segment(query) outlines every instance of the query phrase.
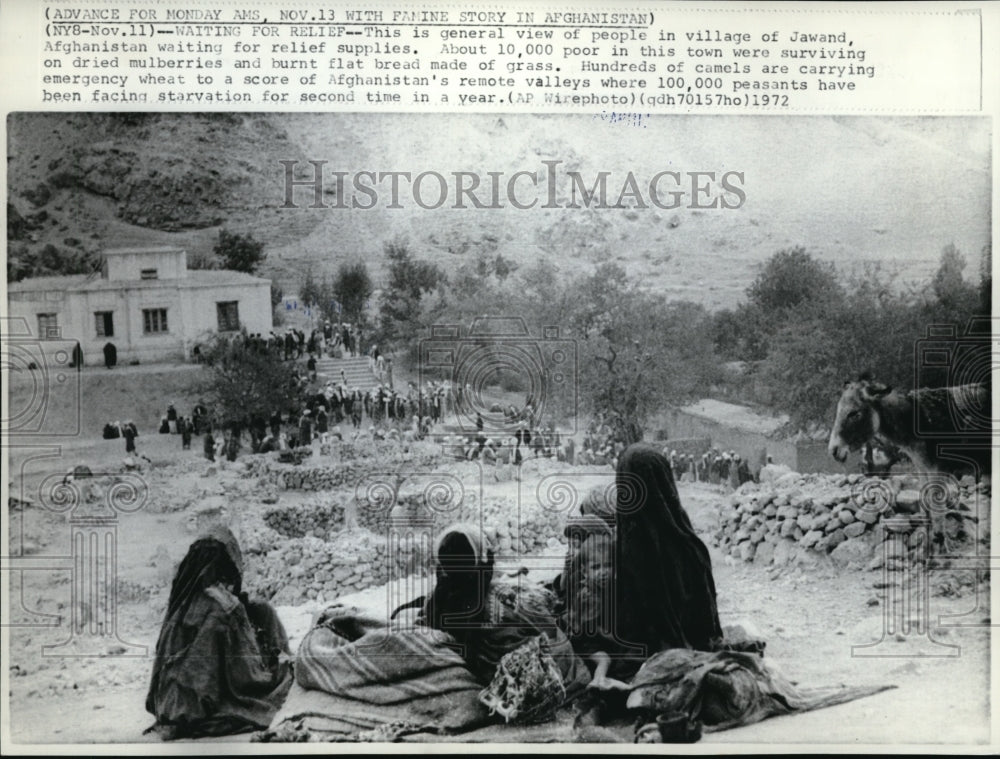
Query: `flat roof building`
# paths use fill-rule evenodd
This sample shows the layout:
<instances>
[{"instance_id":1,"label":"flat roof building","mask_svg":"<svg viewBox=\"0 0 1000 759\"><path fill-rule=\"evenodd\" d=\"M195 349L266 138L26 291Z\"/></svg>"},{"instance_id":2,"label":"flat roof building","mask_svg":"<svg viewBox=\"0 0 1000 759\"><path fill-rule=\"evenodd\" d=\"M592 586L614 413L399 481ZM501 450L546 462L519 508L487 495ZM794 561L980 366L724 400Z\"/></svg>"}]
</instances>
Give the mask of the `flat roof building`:
<instances>
[{"instance_id":1,"label":"flat roof building","mask_svg":"<svg viewBox=\"0 0 1000 759\"><path fill-rule=\"evenodd\" d=\"M235 333L245 328L248 333L268 334L273 327L269 280L240 272L223 270L188 270L185 250L171 247L110 249L104 252L101 271L90 274L30 278L8 285L8 315L25 319L33 337L45 348L47 343L79 342L86 365L105 363L105 347L112 344L118 363L188 360L195 346L218 333Z\"/></svg>"}]
</instances>

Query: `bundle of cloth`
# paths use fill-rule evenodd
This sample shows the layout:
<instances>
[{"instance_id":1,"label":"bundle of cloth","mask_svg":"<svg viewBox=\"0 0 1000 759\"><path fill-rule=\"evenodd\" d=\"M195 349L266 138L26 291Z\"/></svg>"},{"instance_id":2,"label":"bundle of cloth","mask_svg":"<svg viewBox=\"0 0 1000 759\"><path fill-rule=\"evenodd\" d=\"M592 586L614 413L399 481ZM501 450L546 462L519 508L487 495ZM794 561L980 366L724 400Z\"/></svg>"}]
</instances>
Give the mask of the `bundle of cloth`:
<instances>
[{"instance_id":1,"label":"bundle of cloth","mask_svg":"<svg viewBox=\"0 0 1000 759\"><path fill-rule=\"evenodd\" d=\"M426 628L390 629L384 620L352 607L335 606L324 611L300 644L296 666L296 681L285 703L267 731L255 737L263 742L394 740L406 734L423 731L439 733L472 728L485 722L489 714L478 698L482 685L474 678L444 632Z\"/></svg>"},{"instance_id":2,"label":"bundle of cloth","mask_svg":"<svg viewBox=\"0 0 1000 759\"><path fill-rule=\"evenodd\" d=\"M493 577L493 552L480 532L467 525L454 525L443 532L436 544L436 582L432 593L408 605L420 608L415 624L400 624L347 607L335 606L323 611L300 646L296 662L296 683L271 729L257 736L262 741L395 740L407 734L422 732L443 734L467 731L501 717L511 721L533 722L545 719L584 690L590 676L549 610L551 602L543 588Z\"/></svg>"},{"instance_id":3,"label":"bundle of cloth","mask_svg":"<svg viewBox=\"0 0 1000 759\"><path fill-rule=\"evenodd\" d=\"M687 649L670 649L656 654L644 663L632 681L627 701L627 709L646 718L639 721L650 723L659 715L680 715L702 723L706 732L718 731L755 723L770 717L832 706L874 694L895 687L891 685L856 686L851 687L839 686L808 688L797 687L782 675L760 655L733 651L706 652Z\"/></svg>"}]
</instances>

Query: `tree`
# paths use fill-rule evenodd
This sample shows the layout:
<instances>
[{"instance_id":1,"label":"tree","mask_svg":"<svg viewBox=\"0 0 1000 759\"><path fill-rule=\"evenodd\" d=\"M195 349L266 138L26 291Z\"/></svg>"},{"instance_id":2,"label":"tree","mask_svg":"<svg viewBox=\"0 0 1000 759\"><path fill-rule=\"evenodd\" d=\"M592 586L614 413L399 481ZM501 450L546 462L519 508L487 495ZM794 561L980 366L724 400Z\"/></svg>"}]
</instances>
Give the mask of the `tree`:
<instances>
[{"instance_id":1,"label":"tree","mask_svg":"<svg viewBox=\"0 0 1000 759\"><path fill-rule=\"evenodd\" d=\"M750 362L760 361L766 357L770 335L781 325L781 320L768 319L760 305L744 302L732 310L726 309L716 313L713 318L712 331L712 341L719 356L726 360L738 360Z\"/></svg>"},{"instance_id":2,"label":"tree","mask_svg":"<svg viewBox=\"0 0 1000 759\"><path fill-rule=\"evenodd\" d=\"M252 274L256 272L266 256L263 243L256 240L250 235L242 235L222 229L219 233L219 238L213 249L216 256L221 259L223 268Z\"/></svg>"},{"instance_id":3,"label":"tree","mask_svg":"<svg viewBox=\"0 0 1000 759\"><path fill-rule=\"evenodd\" d=\"M281 287L272 281L270 288L270 298L272 309L276 308L283 302L283 291Z\"/></svg>"},{"instance_id":4,"label":"tree","mask_svg":"<svg viewBox=\"0 0 1000 759\"><path fill-rule=\"evenodd\" d=\"M191 270L214 270L221 268L221 261L214 253L203 250L195 250L189 252L187 258L187 268Z\"/></svg>"},{"instance_id":5,"label":"tree","mask_svg":"<svg viewBox=\"0 0 1000 759\"><path fill-rule=\"evenodd\" d=\"M748 301L760 309L765 317L783 321L782 316L804 301L812 301L836 294L841 288L834 267L830 264L815 260L802 246L780 251L770 258L747 290Z\"/></svg>"},{"instance_id":6,"label":"tree","mask_svg":"<svg viewBox=\"0 0 1000 759\"><path fill-rule=\"evenodd\" d=\"M832 265L815 260L804 248L796 247L780 251L771 257L746 291L747 299L734 309L720 311L713 317L712 341L719 356L726 360L740 360L752 363L762 361L767 357L775 335L783 329L800 304L834 301L844 295L836 271Z\"/></svg>"},{"instance_id":7,"label":"tree","mask_svg":"<svg viewBox=\"0 0 1000 759\"><path fill-rule=\"evenodd\" d=\"M345 263L340 266L331 288L332 297L322 307L330 308L330 300L335 300L340 304L344 320L351 323L363 323L366 305L373 291L373 284L366 263L359 261L352 263Z\"/></svg>"},{"instance_id":8,"label":"tree","mask_svg":"<svg viewBox=\"0 0 1000 759\"><path fill-rule=\"evenodd\" d=\"M760 378L774 390L774 406L788 414L794 426L802 430L827 428L831 423L844 380L855 379L861 372L869 372L879 381L906 390L914 385L914 348L924 328L920 305L912 293L898 292L886 275L872 267L849 279L846 288L837 287L839 297L816 301L801 301L789 314L783 325L774 335L770 352L761 365Z\"/></svg>"},{"instance_id":9,"label":"tree","mask_svg":"<svg viewBox=\"0 0 1000 759\"><path fill-rule=\"evenodd\" d=\"M278 352L252 350L245 345L246 331L235 339L217 335L203 352L204 361L210 372L210 380L203 386L203 394L211 404L217 418L227 423L241 422L257 414L266 418L277 411L301 406L302 396L295 374L295 363L282 361Z\"/></svg>"},{"instance_id":10,"label":"tree","mask_svg":"<svg viewBox=\"0 0 1000 759\"><path fill-rule=\"evenodd\" d=\"M929 322L955 325L960 333L964 330L969 319L981 308L982 298L982 289L966 281L963 274L967 264L966 259L953 244L949 244L942 251L939 266L930 285L934 297L927 305L927 318Z\"/></svg>"},{"instance_id":11,"label":"tree","mask_svg":"<svg viewBox=\"0 0 1000 759\"><path fill-rule=\"evenodd\" d=\"M624 270L613 262L599 266L592 276L580 278L571 289L570 302L577 305L571 320L579 354L579 388L585 411L602 414L615 425L626 444L639 440L649 416L669 402L681 402L699 395L718 373L711 339L711 319L702 306L685 302L668 302L660 295L645 292L627 278Z\"/></svg>"},{"instance_id":12,"label":"tree","mask_svg":"<svg viewBox=\"0 0 1000 759\"><path fill-rule=\"evenodd\" d=\"M404 341L412 348L416 338L426 326L420 320L422 299L447 282L444 272L432 262L418 260L413 257L407 243L401 239L386 243L384 250L388 261L388 281L381 297L380 310L380 339L386 341Z\"/></svg>"},{"instance_id":13,"label":"tree","mask_svg":"<svg viewBox=\"0 0 1000 759\"><path fill-rule=\"evenodd\" d=\"M322 296L319 285L316 281L313 272L312 266L308 265L305 271L303 279L298 292L298 300L306 307L311 307L319 303Z\"/></svg>"}]
</instances>

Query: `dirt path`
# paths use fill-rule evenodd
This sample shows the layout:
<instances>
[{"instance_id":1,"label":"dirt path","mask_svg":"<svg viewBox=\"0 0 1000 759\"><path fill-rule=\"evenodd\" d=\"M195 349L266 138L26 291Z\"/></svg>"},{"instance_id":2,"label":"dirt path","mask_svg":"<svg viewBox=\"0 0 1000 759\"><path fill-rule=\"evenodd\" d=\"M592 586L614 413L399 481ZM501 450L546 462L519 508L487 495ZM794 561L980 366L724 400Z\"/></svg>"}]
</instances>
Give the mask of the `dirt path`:
<instances>
[{"instance_id":1,"label":"dirt path","mask_svg":"<svg viewBox=\"0 0 1000 759\"><path fill-rule=\"evenodd\" d=\"M836 707L772 720L722 733L705 734L703 743L722 744L959 744L984 746L990 739L988 598L931 598L928 613L931 640L925 635L888 635L869 658L852 649L882 639L886 601L882 572L844 571L804 566L777 571L723 557L712 548L722 624L740 623L767 641L766 656L799 686L893 684L897 689ZM108 641L106 653L133 653L137 656L73 657L73 649L42 650L67 639L67 627L10 627L3 632L11 644L8 666L11 734L16 743L129 743L159 740L141 733L153 720L143 708L151 660L172 571L196 533L189 509L165 510L167 502L202 493L205 498L217 498L219 481L236 475L226 472L207 478L199 476L205 467L198 461L186 477L152 481L156 507L122 518L118 533L118 567L122 578L117 629L120 642ZM54 620L39 614L70 616L70 572L53 557L51 569L9 573L13 624L35 624ZM36 555L58 557L69 552L66 516L33 510L11 521L36 545ZM721 492L708 486L681 484L682 499L698 530L706 536L714 529ZM569 725L565 719L542 730L494 727L462 737L474 741L545 741L570 739ZM295 643L308 628L316 604L278 609ZM173 448L176 436L163 436L150 444L156 457L175 460L183 454ZM371 589L346 600L370 605L384 599L385 589ZM940 658L915 658L920 646ZM496 484L497 492L510 491L510 483ZM623 741L632 738L628 731L618 731ZM232 507L254 508L253 502Z\"/></svg>"}]
</instances>

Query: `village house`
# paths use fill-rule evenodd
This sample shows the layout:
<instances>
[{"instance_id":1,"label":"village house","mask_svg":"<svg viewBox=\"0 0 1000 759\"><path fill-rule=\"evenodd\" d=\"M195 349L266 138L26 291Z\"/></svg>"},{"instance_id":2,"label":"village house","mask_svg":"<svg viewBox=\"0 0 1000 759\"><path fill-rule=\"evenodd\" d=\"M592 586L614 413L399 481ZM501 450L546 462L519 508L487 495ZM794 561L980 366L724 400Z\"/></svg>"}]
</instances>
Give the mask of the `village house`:
<instances>
[{"instance_id":1,"label":"village house","mask_svg":"<svg viewBox=\"0 0 1000 759\"><path fill-rule=\"evenodd\" d=\"M118 364L191 359L195 347L217 333L235 333L242 329L266 335L273 327L269 280L234 271L218 270L188 270L186 251L172 247L112 249L105 251L100 273L31 278L8 285L8 316L26 320L32 338L38 339L44 350L48 342L64 347L76 340L82 349L85 365L103 365L106 345L114 345Z\"/></svg>"}]
</instances>

